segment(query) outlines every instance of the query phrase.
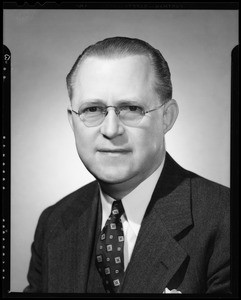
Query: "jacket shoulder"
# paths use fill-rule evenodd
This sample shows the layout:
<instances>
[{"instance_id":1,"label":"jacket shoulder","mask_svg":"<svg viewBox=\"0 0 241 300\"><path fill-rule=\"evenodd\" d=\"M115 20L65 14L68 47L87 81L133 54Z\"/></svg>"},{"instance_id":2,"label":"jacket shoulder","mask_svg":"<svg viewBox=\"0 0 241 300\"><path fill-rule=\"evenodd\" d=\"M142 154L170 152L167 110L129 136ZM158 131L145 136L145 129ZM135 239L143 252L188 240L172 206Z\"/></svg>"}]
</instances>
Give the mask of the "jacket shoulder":
<instances>
[{"instance_id":1,"label":"jacket shoulder","mask_svg":"<svg viewBox=\"0 0 241 300\"><path fill-rule=\"evenodd\" d=\"M43 214L50 214L54 212L60 211L64 211L69 208L73 207L73 206L77 208L78 207L85 203L85 199L89 198L96 190L98 186L97 181L93 181L67 195L58 201L54 204L46 208L43 212Z\"/></svg>"},{"instance_id":2,"label":"jacket shoulder","mask_svg":"<svg viewBox=\"0 0 241 300\"><path fill-rule=\"evenodd\" d=\"M222 219L227 217L230 213L230 189L223 185L202 177L191 172L191 185L192 207L193 215L203 220L209 220L209 222L214 222L216 219L216 222L222 222Z\"/></svg>"},{"instance_id":3,"label":"jacket shoulder","mask_svg":"<svg viewBox=\"0 0 241 300\"><path fill-rule=\"evenodd\" d=\"M86 210L91 204L94 199L96 194L98 191L98 184L96 180L86 185L67 195L63 198L54 204L46 208L41 214L38 221L38 225L36 231L37 236L39 231L44 232L47 239L51 237L56 233L63 230L63 221L66 215L70 219L70 223L72 222Z\"/></svg>"},{"instance_id":4,"label":"jacket shoulder","mask_svg":"<svg viewBox=\"0 0 241 300\"><path fill-rule=\"evenodd\" d=\"M227 187L223 185L205 178L198 175L194 173L190 172L191 184L192 192L195 197L203 199L205 198L207 199L211 198L219 201L226 202L229 200L230 194L230 189Z\"/></svg>"}]
</instances>

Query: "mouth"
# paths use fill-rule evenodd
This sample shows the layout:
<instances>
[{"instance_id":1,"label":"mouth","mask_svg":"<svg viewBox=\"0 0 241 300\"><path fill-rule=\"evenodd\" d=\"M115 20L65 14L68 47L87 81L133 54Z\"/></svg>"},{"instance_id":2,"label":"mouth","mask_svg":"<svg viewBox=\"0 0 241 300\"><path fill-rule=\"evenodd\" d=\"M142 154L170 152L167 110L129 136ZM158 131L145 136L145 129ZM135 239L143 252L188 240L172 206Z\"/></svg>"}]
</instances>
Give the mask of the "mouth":
<instances>
[{"instance_id":1,"label":"mouth","mask_svg":"<svg viewBox=\"0 0 241 300\"><path fill-rule=\"evenodd\" d=\"M114 149L104 148L102 149L98 149L98 153L99 152L103 154L113 154L111 155L126 154L131 152L131 151L127 149L118 148Z\"/></svg>"},{"instance_id":2,"label":"mouth","mask_svg":"<svg viewBox=\"0 0 241 300\"><path fill-rule=\"evenodd\" d=\"M107 149L103 148L105 149L99 149L98 152L102 152L106 153L104 152L111 153L126 153L131 151L127 149L118 149L120 148L112 149Z\"/></svg>"}]
</instances>

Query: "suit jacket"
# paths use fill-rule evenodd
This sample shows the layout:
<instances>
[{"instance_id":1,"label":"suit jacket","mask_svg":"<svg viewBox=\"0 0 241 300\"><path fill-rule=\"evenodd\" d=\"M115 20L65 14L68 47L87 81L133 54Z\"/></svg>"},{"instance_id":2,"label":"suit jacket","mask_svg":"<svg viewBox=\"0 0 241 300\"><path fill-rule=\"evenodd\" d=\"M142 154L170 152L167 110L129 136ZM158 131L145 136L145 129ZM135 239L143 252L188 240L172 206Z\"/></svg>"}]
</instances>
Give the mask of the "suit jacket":
<instances>
[{"instance_id":1,"label":"suit jacket","mask_svg":"<svg viewBox=\"0 0 241 300\"><path fill-rule=\"evenodd\" d=\"M229 206L229 189L219 184L212 182L182 168L167 153L164 167L144 216L131 259L125 273L120 293L162 293L166 287L170 290L175 289L183 293L199 294L212 293L222 294L230 292L230 275ZM40 216L32 246L32 255L28 275L29 286L23 292L42 293L86 293L87 283L92 249L95 236L95 230L99 197L98 183L94 181L72 193L44 211Z\"/></svg>"}]
</instances>

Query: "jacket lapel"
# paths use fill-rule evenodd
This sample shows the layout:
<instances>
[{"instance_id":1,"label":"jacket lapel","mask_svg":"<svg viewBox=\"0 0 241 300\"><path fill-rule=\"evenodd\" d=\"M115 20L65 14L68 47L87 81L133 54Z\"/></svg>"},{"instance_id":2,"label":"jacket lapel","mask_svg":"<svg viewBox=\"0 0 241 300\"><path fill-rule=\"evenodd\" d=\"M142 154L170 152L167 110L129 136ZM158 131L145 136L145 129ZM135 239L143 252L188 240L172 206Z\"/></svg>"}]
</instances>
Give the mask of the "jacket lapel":
<instances>
[{"instance_id":1,"label":"jacket lapel","mask_svg":"<svg viewBox=\"0 0 241 300\"><path fill-rule=\"evenodd\" d=\"M65 231L56 239L51 242L48 247L49 271L49 275L50 277L48 290L56 292L81 293L85 292L88 278L89 267L95 235L98 206L98 188L97 185L87 194L86 198L77 199L77 201L62 216Z\"/></svg>"},{"instance_id":2,"label":"jacket lapel","mask_svg":"<svg viewBox=\"0 0 241 300\"><path fill-rule=\"evenodd\" d=\"M167 153L165 163L162 174L158 182L149 205L146 211L130 262L125 273L124 281L120 292L125 293L130 293L134 291L136 293L162 293L169 282L189 256L186 252L179 244L178 240L185 236L192 226L192 219L190 201L190 182L189 173L176 164Z\"/></svg>"}]
</instances>

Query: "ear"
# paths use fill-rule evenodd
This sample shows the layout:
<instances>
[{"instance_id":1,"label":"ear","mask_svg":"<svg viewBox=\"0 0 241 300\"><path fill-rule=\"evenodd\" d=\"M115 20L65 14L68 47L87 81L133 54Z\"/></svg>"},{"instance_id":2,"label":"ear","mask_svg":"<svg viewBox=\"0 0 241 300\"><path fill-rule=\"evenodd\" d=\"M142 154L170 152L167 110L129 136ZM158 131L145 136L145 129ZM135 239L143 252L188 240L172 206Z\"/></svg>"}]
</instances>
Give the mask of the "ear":
<instances>
[{"instance_id":1,"label":"ear","mask_svg":"<svg viewBox=\"0 0 241 300\"><path fill-rule=\"evenodd\" d=\"M163 116L164 130L164 134L165 134L171 129L175 122L177 118L179 111L178 105L176 101L177 100L171 99L165 105Z\"/></svg>"},{"instance_id":2,"label":"ear","mask_svg":"<svg viewBox=\"0 0 241 300\"><path fill-rule=\"evenodd\" d=\"M70 125L73 131L73 118L72 120L73 116L72 111L70 107L68 107L67 110L68 118Z\"/></svg>"}]
</instances>

